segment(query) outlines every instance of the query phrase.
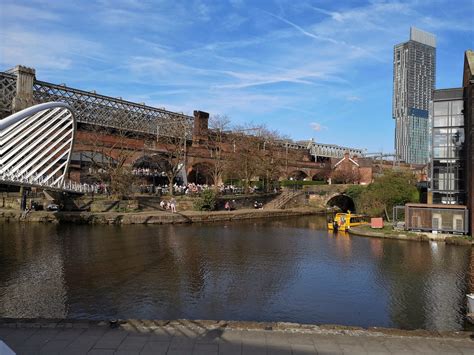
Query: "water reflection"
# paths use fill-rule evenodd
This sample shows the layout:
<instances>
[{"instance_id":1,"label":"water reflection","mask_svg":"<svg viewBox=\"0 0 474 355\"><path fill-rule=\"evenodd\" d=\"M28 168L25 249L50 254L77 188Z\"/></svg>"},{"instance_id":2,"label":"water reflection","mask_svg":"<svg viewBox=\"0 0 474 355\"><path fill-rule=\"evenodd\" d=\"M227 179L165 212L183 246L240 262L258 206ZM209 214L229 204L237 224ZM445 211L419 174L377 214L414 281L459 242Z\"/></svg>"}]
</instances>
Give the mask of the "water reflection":
<instances>
[{"instance_id":1,"label":"water reflection","mask_svg":"<svg viewBox=\"0 0 474 355\"><path fill-rule=\"evenodd\" d=\"M15 315L19 317L30 317L34 315L45 317L53 317L62 318L66 316L66 293L63 268L63 258L61 246L56 237L53 229L38 225L26 227L25 225L17 224L6 229L3 225L1 229L1 235L10 236L6 238L0 238L0 250L9 252L0 254L0 273L1 277L0 290L0 315ZM10 235L15 234L15 239Z\"/></svg>"},{"instance_id":2,"label":"water reflection","mask_svg":"<svg viewBox=\"0 0 474 355\"><path fill-rule=\"evenodd\" d=\"M324 218L304 217L273 221L254 221L213 225L155 226L74 226L5 224L0 226L0 316L21 317L61 317L98 319L115 317L172 319L179 318L223 319L269 321L288 321L308 323L334 323L365 326L390 326L407 328L460 329L463 323L463 300L466 288L466 271L471 257L470 248L410 242L352 237L344 233L327 234Z\"/></svg>"}]
</instances>

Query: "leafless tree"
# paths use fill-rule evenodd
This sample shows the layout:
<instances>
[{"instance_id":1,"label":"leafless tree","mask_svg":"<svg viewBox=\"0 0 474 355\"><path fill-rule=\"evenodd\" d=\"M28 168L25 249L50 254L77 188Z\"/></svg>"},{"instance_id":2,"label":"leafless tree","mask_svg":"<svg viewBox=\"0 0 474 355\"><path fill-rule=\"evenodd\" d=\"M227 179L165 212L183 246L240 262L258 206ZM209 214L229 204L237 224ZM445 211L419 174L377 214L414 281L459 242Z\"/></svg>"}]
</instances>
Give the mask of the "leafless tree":
<instances>
[{"instance_id":1,"label":"leafless tree","mask_svg":"<svg viewBox=\"0 0 474 355\"><path fill-rule=\"evenodd\" d=\"M169 191L172 196L174 192L172 187L176 178L181 170L184 169L186 157L188 139L190 138L191 128L189 122L180 118L176 118L162 123L158 127L157 137L158 145L163 147L160 156L163 159L162 164L163 169L168 179L169 185Z\"/></svg>"},{"instance_id":2,"label":"leafless tree","mask_svg":"<svg viewBox=\"0 0 474 355\"><path fill-rule=\"evenodd\" d=\"M344 163L340 166L336 167L331 174L331 178L332 182L336 183L351 184L355 184L359 183L360 179L360 174L358 168L349 163Z\"/></svg>"},{"instance_id":3,"label":"leafless tree","mask_svg":"<svg viewBox=\"0 0 474 355\"><path fill-rule=\"evenodd\" d=\"M133 182L135 177L129 162L133 155L136 149L136 138L134 134L120 129L111 129L103 127L93 126L84 127L86 132L84 144L88 147L88 151L83 153L90 161L90 165L89 173L94 180L105 183L108 187L110 194L115 197L122 198L129 195L132 191Z\"/></svg>"},{"instance_id":4,"label":"leafless tree","mask_svg":"<svg viewBox=\"0 0 474 355\"><path fill-rule=\"evenodd\" d=\"M237 127L229 138L230 142L230 153L228 157L228 163L225 176L232 179L236 178L239 179L243 182L244 192L248 194L251 180L256 177L259 170L259 159L257 155L259 151L259 146L260 140L254 135L248 134L256 129L255 127L244 126L246 127Z\"/></svg>"},{"instance_id":5,"label":"leafless tree","mask_svg":"<svg viewBox=\"0 0 474 355\"><path fill-rule=\"evenodd\" d=\"M209 166L209 173L211 176L214 183L215 190L218 191L218 184L222 179L225 172L229 165L228 157L229 153L226 153L226 148L228 148L228 138L229 134L228 132L230 125L230 119L224 115L215 115L210 117L209 124L209 130L208 139L206 142L206 147L213 162L213 164Z\"/></svg>"},{"instance_id":6,"label":"leafless tree","mask_svg":"<svg viewBox=\"0 0 474 355\"><path fill-rule=\"evenodd\" d=\"M244 184L244 189L246 193L249 191L249 185L252 180L257 178L264 181L266 189L270 188L271 182L278 180L284 164L284 150L281 144L282 137L275 131L270 131L264 126L247 125L243 127L237 127L230 138L232 151L229 157L229 166L226 168L228 177L230 175L240 178Z\"/></svg>"},{"instance_id":7,"label":"leafless tree","mask_svg":"<svg viewBox=\"0 0 474 355\"><path fill-rule=\"evenodd\" d=\"M270 130L265 127L262 127L258 132L258 137L261 143L257 156L260 160L259 169L259 173L261 180L263 180L266 192L270 191L274 182L277 182L282 173L285 162L285 154L282 142L284 139L279 132Z\"/></svg>"}]
</instances>

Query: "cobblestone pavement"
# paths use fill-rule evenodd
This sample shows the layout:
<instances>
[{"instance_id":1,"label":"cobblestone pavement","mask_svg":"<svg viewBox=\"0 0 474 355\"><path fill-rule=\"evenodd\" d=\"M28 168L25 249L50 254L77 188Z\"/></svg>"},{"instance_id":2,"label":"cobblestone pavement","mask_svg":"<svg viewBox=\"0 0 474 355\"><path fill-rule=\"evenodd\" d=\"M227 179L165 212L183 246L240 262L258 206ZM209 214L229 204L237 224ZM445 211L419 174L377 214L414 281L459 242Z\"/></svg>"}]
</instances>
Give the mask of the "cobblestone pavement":
<instances>
[{"instance_id":1,"label":"cobblestone pavement","mask_svg":"<svg viewBox=\"0 0 474 355\"><path fill-rule=\"evenodd\" d=\"M72 323L58 324L0 324L0 339L18 354L89 354L93 355L106 354L279 354L458 354L474 354L474 339L465 335L457 336L403 336L386 334L372 331L284 330L269 330L261 329L255 330L231 329L221 326L204 326L188 321L192 326L184 324L142 327L129 322L114 329L105 324Z\"/></svg>"}]
</instances>

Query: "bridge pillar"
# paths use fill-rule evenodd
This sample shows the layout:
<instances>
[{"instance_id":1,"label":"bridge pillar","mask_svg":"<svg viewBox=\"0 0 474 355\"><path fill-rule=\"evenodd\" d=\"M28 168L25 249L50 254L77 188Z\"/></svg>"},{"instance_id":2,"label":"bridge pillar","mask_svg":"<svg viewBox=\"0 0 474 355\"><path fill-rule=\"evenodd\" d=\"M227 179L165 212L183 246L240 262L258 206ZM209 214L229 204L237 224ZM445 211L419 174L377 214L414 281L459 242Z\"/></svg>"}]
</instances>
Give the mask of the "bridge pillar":
<instances>
[{"instance_id":1,"label":"bridge pillar","mask_svg":"<svg viewBox=\"0 0 474 355\"><path fill-rule=\"evenodd\" d=\"M18 65L7 72L17 76L16 94L14 98L12 104L12 114L22 110L26 108L34 105L33 92L33 84L35 77L35 69L26 67L24 66Z\"/></svg>"}]
</instances>

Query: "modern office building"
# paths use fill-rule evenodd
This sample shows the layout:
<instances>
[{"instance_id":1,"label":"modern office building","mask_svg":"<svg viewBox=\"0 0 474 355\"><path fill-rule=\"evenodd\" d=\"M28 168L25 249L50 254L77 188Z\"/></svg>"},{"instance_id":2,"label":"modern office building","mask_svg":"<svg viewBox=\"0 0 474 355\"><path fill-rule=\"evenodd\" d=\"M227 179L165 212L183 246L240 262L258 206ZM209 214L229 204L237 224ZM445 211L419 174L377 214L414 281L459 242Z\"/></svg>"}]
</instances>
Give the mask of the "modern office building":
<instances>
[{"instance_id":1,"label":"modern office building","mask_svg":"<svg viewBox=\"0 0 474 355\"><path fill-rule=\"evenodd\" d=\"M430 111L432 126L432 153L430 177L430 185L427 203L434 204L467 205L468 211L469 230L470 234L474 233L474 51L466 50L464 58L463 87L459 88L434 90L433 101Z\"/></svg>"},{"instance_id":2,"label":"modern office building","mask_svg":"<svg viewBox=\"0 0 474 355\"><path fill-rule=\"evenodd\" d=\"M436 40L434 35L411 27L409 41L399 44L394 47L393 93L392 114L396 124L395 133L395 149L398 159L407 163L424 164L429 160L430 129L429 118L429 107L435 85L436 59Z\"/></svg>"},{"instance_id":3,"label":"modern office building","mask_svg":"<svg viewBox=\"0 0 474 355\"><path fill-rule=\"evenodd\" d=\"M431 112L432 130L431 182L430 187L432 203L437 204L449 204L462 205L466 204L466 162L464 120L463 112L464 108L463 88L435 90L433 97L433 104Z\"/></svg>"},{"instance_id":4,"label":"modern office building","mask_svg":"<svg viewBox=\"0 0 474 355\"><path fill-rule=\"evenodd\" d=\"M474 51L470 50L465 51L464 64L463 86L464 102L464 110L465 132L466 140L465 144L466 158L466 183L465 183L467 194L467 204L470 216L470 232L472 236L474 233Z\"/></svg>"}]
</instances>

